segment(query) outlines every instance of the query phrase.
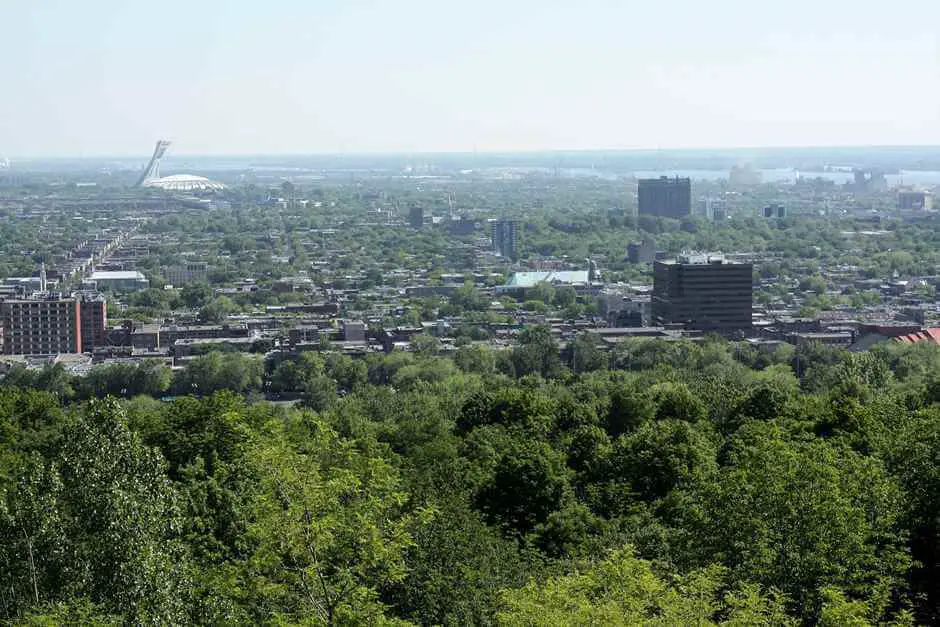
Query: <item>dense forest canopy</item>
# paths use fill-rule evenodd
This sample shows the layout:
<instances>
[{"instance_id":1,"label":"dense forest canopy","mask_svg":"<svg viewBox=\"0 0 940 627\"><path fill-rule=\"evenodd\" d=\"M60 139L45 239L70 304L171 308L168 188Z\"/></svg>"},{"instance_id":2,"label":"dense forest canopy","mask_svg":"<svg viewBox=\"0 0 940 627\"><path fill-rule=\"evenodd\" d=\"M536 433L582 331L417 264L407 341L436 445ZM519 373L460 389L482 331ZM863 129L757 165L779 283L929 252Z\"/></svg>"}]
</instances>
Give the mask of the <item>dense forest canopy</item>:
<instances>
[{"instance_id":1,"label":"dense forest canopy","mask_svg":"<svg viewBox=\"0 0 940 627\"><path fill-rule=\"evenodd\" d=\"M81 379L56 370L11 372L0 388L0 615L10 623L133 623L658 624L908 624L938 619L938 492L940 477L940 347L888 345L861 355L815 345L767 353L715 338L703 342L630 340L583 363L557 353L544 330L533 326L510 352L468 344L452 359L430 351L357 360L311 354L275 365L239 363L252 357L208 354L200 367L171 377L155 368L129 373L116 366ZM275 385L300 390L299 406L251 400L251 386ZM190 392L164 401L171 385Z\"/></svg>"}]
</instances>

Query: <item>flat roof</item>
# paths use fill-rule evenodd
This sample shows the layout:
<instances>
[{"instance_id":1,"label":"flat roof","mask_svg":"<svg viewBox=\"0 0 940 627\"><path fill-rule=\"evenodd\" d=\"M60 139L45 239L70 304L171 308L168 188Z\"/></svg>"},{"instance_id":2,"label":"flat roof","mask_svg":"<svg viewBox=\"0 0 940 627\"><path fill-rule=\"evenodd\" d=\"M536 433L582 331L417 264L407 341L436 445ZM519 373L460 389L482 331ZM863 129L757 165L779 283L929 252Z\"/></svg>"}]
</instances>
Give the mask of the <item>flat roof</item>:
<instances>
[{"instance_id":1,"label":"flat roof","mask_svg":"<svg viewBox=\"0 0 940 627\"><path fill-rule=\"evenodd\" d=\"M144 280L145 278L141 272L137 271L94 271L91 276L91 280L111 279L116 280L122 279L127 280Z\"/></svg>"},{"instance_id":2,"label":"flat roof","mask_svg":"<svg viewBox=\"0 0 940 627\"><path fill-rule=\"evenodd\" d=\"M555 283L570 284L585 283L589 283L589 272L586 270L575 270L571 271L542 271L516 272L504 286L497 286L497 289L518 288L524 288L533 287L539 283L545 282L550 284Z\"/></svg>"}]
</instances>

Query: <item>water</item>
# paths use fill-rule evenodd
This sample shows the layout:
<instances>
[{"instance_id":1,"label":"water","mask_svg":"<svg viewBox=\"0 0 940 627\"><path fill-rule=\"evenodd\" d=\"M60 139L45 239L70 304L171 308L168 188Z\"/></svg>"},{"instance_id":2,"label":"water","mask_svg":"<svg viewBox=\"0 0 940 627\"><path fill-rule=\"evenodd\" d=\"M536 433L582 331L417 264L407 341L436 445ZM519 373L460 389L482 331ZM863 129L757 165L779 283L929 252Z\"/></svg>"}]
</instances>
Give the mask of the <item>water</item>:
<instances>
[{"instance_id":1,"label":"water","mask_svg":"<svg viewBox=\"0 0 940 627\"><path fill-rule=\"evenodd\" d=\"M805 178L821 178L833 181L838 184L842 184L854 181L854 176L851 172L831 171L799 171L789 168L779 169L758 169L764 183L794 182L799 175ZM730 170L674 170L672 171L637 171L633 174L638 178L655 178L661 176L672 176L687 177L693 180L708 181L715 181L729 178ZM940 171L907 171L903 170L898 174L889 174L885 176L888 186L893 187L900 184L930 187L940 185Z\"/></svg>"}]
</instances>

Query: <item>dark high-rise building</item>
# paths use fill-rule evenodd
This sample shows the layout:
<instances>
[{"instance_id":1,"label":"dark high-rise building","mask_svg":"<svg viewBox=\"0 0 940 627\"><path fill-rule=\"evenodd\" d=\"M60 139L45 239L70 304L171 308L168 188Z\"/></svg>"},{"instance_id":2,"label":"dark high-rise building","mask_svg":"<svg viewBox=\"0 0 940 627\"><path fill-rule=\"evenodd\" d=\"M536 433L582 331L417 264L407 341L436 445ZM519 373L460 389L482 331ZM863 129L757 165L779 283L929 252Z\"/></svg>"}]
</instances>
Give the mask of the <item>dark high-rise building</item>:
<instances>
[{"instance_id":1,"label":"dark high-rise building","mask_svg":"<svg viewBox=\"0 0 940 627\"><path fill-rule=\"evenodd\" d=\"M929 193L921 191L901 191L898 195L898 208L902 210L928 210L932 208L932 198Z\"/></svg>"},{"instance_id":2,"label":"dark high-rise building","mask_svg":"<svg viewBox=\"0 0 940 627\"><path fill-rule=\"evenodd\" d=\"M627 249L627 258L630 263L638 264L641 263L651 263L655 260L656 246L655 240L650 239L646 239L641 242L629 242Z\"/></svg>"},{"instance_id":3,"label":"dark high-rise building","mask_svg":"<svg viewBox=\"0 0 940 627\"><path fill-rule=\"evenodd\" d=\"M421 229L424 223L424 211L422 207L416 206L411 206L409 212L409 224L412 228Z\"/></svg>"},{"instance_id":4,"label":"dark high-rise building","mask_svg":"<svg viewBox=\"0 0 940 627\"><path fill-rule=\"evenodd\" d=\"M785 206L778 204L772 204L762 208L762 216L765 218L773 218L782 219L786 217L786 210Z\"/></svg>"},{"instance_id":5,"label":"dark high-rise building","mask_svg":"<svg viewBox=\"0 0 940 627\"><path fill-rule=\"evenodd\" d=\"M663 325L680 324L690 329L723 333L751 328L753 293L752 265L744 263L728 263L720 256L700 254L696 255L684 255L674 260L654 262L654 284L652 296L652 316L655 324Z\"/></svg>"},{"instance_id":6,"label":"dark high-rise building","mask_svg":"<svg viewBox=\"0 0 940 627\"><path fill-rule=\"evenodd\" d=\"M107 304L105 299L101 294L93 293L78 294L80 318L81 348L82 352L88 352L95 348L109 345L107 321Z\"/></svg>"},{"instance_id":7,"label":"dark high-rise building","mask_svg":"<svg viewBox=\"0 0 940 627\"><path fill-rule=\"evenodd\" d=\"M499 255L514 260L518 259L520 226L519 221L510 219L492 221L491 226L491 241L495 252Z\"/></svg>"},{"instance_id":8,"label":"dark high-rise building","mask_svg":"<svg viewBox=\"0 0 940 627\"><path fill-rule=\"evenodd\" d=\"M670 178L664 177L649 179L639 179L638 184L638 214L643 215L649 215L673 218L680 218L691 214L691 183L689 178Z\"/></svg>"}]
</instances>

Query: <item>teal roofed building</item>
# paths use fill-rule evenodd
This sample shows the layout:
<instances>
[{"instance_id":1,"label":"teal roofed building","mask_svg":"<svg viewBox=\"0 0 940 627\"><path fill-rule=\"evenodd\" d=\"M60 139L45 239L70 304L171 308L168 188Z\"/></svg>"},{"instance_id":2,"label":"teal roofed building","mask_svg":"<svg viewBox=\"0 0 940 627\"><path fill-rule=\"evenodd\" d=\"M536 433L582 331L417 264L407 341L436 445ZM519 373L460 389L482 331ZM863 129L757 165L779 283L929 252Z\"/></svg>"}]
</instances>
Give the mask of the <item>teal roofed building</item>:
<instances>
[{"instance_id":1,"label":"teal roofed building","mask_svg":"<svg viewBox=\"0 0 940 627\"><path fill-rule=\"evenodd\" d=\"M573 286L590 284L590 270L570 270L568 271L533 271L515 272L505 285L495 287L497 293L512 292L531 288L540 283L547 283L554 286L567 285Z\"/></svg>"}]
</instances>

